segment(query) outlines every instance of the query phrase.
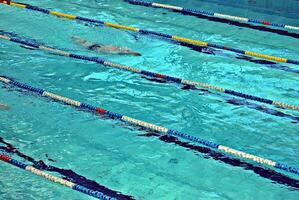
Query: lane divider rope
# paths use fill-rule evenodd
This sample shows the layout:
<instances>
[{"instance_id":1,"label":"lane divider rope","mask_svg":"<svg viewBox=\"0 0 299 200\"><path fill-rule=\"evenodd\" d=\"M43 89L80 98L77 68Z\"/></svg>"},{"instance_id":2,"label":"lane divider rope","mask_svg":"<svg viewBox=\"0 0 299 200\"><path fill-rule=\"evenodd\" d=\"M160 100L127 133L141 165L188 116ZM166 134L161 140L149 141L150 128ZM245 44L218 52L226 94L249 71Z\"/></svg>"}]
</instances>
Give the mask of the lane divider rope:
<instances>
[{"instance_id":1,"label":"lane divider rope","mask_svg":"<svg viewBox=\"0 0 299 200\"><path fill-rule=\"evenodd\" d=\"M177 6L164 4L159 3L151 2L136 0L123 0L131 4L143 6L148 7L159 8L181 12L185 14L201 14L207 16L212 16L218 18L231 20L243 22L252 23L275 27L282 28L299 31L299 27L297 26L286 25L284 24L273 23L263 20L246 18L244 17L230 15L219 13L193 9L185 8Z\"/></svg>"},{"instance_id":2,"label":"lane divider rope","mask_svg":"<svg viewBox=\"0 0 299 200\"><path fill-rule=\"evenodd\" d=\"M139 69L116 63L108 61L98 57L90 57L82 55L72 53L49 47L28 41L16 38L12 38L5 35L0 35L0 39L8 40L9 41L42 50L47 52L51 52L58 55L65 56L77 59L94 62L102 65L134 73L156 78L162 79L168 82L173 83L179 84L186 85L198 88L204 88L210 90L212 90L234 96L246 99L276 106L282 108L299 111L299 106L284 103L265 98L243 93L233 90L227 89L220 87L200 82L188 80L183 79L158 73L153 72Z\"/></svg>"},{"instance_id":3,"label":"lane divider rope","mask_svg":"<svg viewBox=\"0 0 299 200\"><path fill-rule=\"evenodd\" d=\"M197 46L206 46L214 48L228 51L253 57L261 58L266 60L270 60L278 62L288 63L292 64L299 65L299 60L294 60L280 57L272 56L265 54L248 51L243 50L230 47L211 43L206 42L172 35L146 30L141 29L113 23L101 21L73 15L49 10L35 6L27 4L17 3L13 2L7 3L0 1L2 4L16 7L21 8L25 8L30 10L52 15L59 17L65 18L66 19L82 21L99 25L103 25L109 27L115 28L117 29L131 31L146 35L154 35L171 40L185 43L190 44Z\"/></svg>"},{"instance_id":4,"label":"lane divider rope","mask_svg":"<svg viewBox=\"0 0 299 200\"><path fill-rule=\"evenodd\" d=\"M51 175L36 168L30 165L28 165L24 163L11 158L3 154L0 154L0 160L22 169L30 172L36 175L44 178L55 183L57 183L64 186L80 192L90 196L94 197L98 199L105 200L118 200L115 198L113 198L104 194L101 192L92 190L78 184L76 184L70 181Z\"/></svg>"},{"instance_id":5,"label":"lane divider rope","mask_svg":"<svg viewBox=\"0 0 299 200\"><path fill-rule=\"evenodd\" d=\"M95 191L98 191L111 197L121 200L132 200L136 199L132 196L124 194L120 191L110 189L94 180L88 179L88 178L77 173L71 169L67 169L58 167L51 165L46 164L43 160L36 160L35 158L25 154L25 153L21 152L18 147L16 147L7 141L5 141L0 135L0 154L9 155L15 155L19 158L23 160L27 164L31 163L30 164L34 167L45 172L54 173L58 176L65 180L68 180L74 183ZM52 157L47 160L53 161ZM298 190L299 188L299 180L298 182ZM276 172L275 174L280 174Z\"/></svg>"},{"instance_id":6,"label":"lane divider rope","mask_svg":"<svg viewBox=\"0 0 299 200\"><path fill-rule=\"evenodd\" d=\"M19 82L13 79L9 78L5 76L0 76L0 81L18 88L29 91L33 93L52 100L64 103L71 106L78 108L84 109L87 111L99 114L114 120L125 122L129 124L155 131L163 135L173 136L179 138L185 139L185 140L205 146L212 149L216 149L227 154L234 155L234 156L253 161L257 163L280 169L285 171L299 175L299 168L294 167L268 159L260 157L222 145L194 136L181 132L150 123L110 111L106 110L103 108L98 107L85 103L80 102L72 99L49 92L39 88L33 87L24 83Z\"/></svg>"}]
</instances>

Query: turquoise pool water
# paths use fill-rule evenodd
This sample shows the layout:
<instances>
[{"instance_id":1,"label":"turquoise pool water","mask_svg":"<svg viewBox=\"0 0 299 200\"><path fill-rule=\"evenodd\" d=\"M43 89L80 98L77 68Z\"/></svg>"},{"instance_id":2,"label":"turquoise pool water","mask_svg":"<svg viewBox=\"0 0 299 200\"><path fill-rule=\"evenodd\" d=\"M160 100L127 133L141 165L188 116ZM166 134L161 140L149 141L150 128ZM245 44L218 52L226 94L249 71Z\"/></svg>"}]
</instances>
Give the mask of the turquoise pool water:
<instances>
[{"instance_id":1,"label":"turquoise pool water","mask_svg":"<svg viewBox=\"0 0 299 200\"><path fill-rule=\"evenodd\" d=\"M298 199L298 188L276 182L243 167L228 164L175 144L163 142L156 137L144 137L145 132L89 113L76 111L76 109L7 87L0 87L0 102L10 105L9 111L1 110L0 137L17 148L21 152L38 160L43 160L46 164L65 169L69 169L112 190L141 199ZM182 90L176 85L153 82L136 75L92 63L21 48L13 42L0 40L0 74L10 76L22 82L68 97L95 105L142 120L185 132L197 136L240 150L294 166L299 166L298 146L299 138L299 124L288 118L270 115L244 106L236 106L225 102L226 95L215 96L202 91ZM298 74L269 68L259 64L233 58L230 54L224 52L219 55L204 54L158 39L109 28L85 26L79 23L33 12L32 11L0 5L0 30L14 33L21 37L34 39L47 45L85 55L99 56L122 64L192 80L200 81L292 104L299 105ZM134 6L121 1L71 1L55 2L46 0L41 2L37 1L21 1L35 5L58 11L157 31L268 54L298 60L299 48L299 39L213 22L163 10ZM90 199L92 198L43 180L43 179L1 162L0 185L0 199ZM193 1L185 7L199 6L203 9L226 12L231 14L253 16L270 21L294 25L298 25L298 19L251 11L244 8L235 8L209 3L198 4ZM79 36L94 42L128 47L141 53L141 57L125 56L93 53L73 43L71 36ZM299 112L279 109L269 105L264 105L297 117ZM275 170L298 181L298 176ZM9 153L14 158L25 161L15 154ZM299 66L287 65L298 70ZM167 2L175 5L175 0ZM177 4L184 6L181 1Z\"/></svg>"}]
</instances>

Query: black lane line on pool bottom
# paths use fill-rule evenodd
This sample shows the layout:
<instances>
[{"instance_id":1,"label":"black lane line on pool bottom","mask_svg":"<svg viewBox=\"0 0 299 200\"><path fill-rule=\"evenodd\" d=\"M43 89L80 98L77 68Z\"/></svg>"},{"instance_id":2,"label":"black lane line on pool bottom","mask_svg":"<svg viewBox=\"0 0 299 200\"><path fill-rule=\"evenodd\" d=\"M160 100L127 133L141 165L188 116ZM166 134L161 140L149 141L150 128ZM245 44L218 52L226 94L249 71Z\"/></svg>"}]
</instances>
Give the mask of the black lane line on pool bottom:
<instances>
[{"instance_id":1,"label":"black lane line on pool bottom","mask_svg":"<svg viewBox=\"0 0 299 200\"><path fill-rule=\"evenodd\" d=\"M218 160L223 162L232 166L240 167L246 170L249 170L257 174L262 177L273 181L274 182L291 187L294 190L299 190L299 181L295 179L289 177L285 175L270 169L266 169L261 166L255 165L241 160L236 158L229 157L224 154L210 149L210 148L194 145L187 142L183 142L176 138L172 136L162 136L158 133L156 133L148 129L133 125L129 125L123 122L117 122L119 126L130 129L129 127L133 127L134 130L145 131L147 134L140 134L137 136L145 136L150 137L154 136L159 138L158 139L167 143L173 143L186 149L195 151L207 155L203 158L213 158L214 160ZM96 113L91 113L98 116L104 120L110 120L110 118L100 115ZM39 96L35 94L28 91L24 92L21 88L16 90L18 91L37 96ZM76 108L76 110L84 112L90 112L80 108ZM11 87L13 91L16 88ZM54 100L46 100L54 102Z\"/></svg>"},{"instance_id":2,"label":"black lane line on pool bottom","mask_svg":"<svg viewBox=\"0 0 299 200\"><path fill-rule=\"evenodd\" d=\"M156 137L160 140L164 142L169 143L180 146L188 150L194 151L199 153L204 154L203 158L208 159L212 158L213 159L235 167L239 167L249 171L251 171L263 178L269 179L275 183L281 184L287 186L289 190L299 190L299 180L294 179L276 171L275 170L263 168L262 166L255 165L238 159L229 157L219 152L210 149L205 147L199 146L194 145L187 142L183 142L172 136L167 136L169 135L162 136L158 134L153 132L150 132L146 134L141 134L138 136L152 137Z\"/></svg>"},{"instance_id":3,"label":"black lane line on pool bottom","mask_svg":"<svg viewBox=\"0 0 299 200\"><path fill-rule=\"evenodd\" d=\"M215 93L213 93L205 89L200 89L193 87L189 85L185 85L180 88L183 90L189 90L200 91L199 95L205 95L215 97L218 99L222 99L225 101L219 100L216 101L226 103L236 106L244 106L250 109L252 109L274 116L278 117L285 118L292 120L291 123L299 123L299 117L288 114L265 106L246 101L247 100L242 99L227 97L221 94ZM141 76L141 77L153 82L162 83L168 84L165 80L157 78L148 77L144 76Z\"/></svg>"},{"instance_id":4,"label":"black lane line on pool bottom","mask_svg":"<svg viewBox=\"0 0 299 200\"><path fill-rule=\"evenodd\" d=\"M120 192L111 190L112 189L107 188L92 180L90 180L85 177L80 175L69 169L58 168L50 165L46 165L44 161L41 160L37 161L33 158L21 152L11 144L7 142L1 137L0 138L0 143L7 145L5 146L7 147L1 146L0 145L0 150L2 150L10 154L15 154L24 159L32 163L34 167L40 170L44 170L58 173L63 176L62 178L66 180L70 181L76 184L79 184L87 188L104 193L106 195L116 198L120 200L134 200L134 197L127 195L125 195Z\"/></svg>"}]
</instances>

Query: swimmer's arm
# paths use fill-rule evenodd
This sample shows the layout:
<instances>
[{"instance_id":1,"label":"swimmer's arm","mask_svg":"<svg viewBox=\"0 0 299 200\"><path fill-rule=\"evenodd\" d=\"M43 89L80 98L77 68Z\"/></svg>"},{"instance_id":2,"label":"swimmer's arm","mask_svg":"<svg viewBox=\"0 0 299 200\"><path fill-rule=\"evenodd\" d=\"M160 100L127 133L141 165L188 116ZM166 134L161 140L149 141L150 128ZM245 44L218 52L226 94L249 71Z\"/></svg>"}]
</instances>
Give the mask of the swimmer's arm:
<instances>
[{"instance_id":1,"label":"swimmer's arm","mask_svg":"<svg viewBox=\"0 0 299 200\"><path fill-rule=\"evenodd\" d=\"M117 54L122 55L130 55L137 56L141 56L141 54L137 52L126 51L124 52L120 52Z\"/></svg>"},{"instance_id":2,"label":"swimmer's arm","mask_svg":"<svg viewBox=\"0 0 299 200\"><path fill-rule=\"evenodd\" d=\"M113 53L121 55L128 55L141 56L141 54L137 52L134 52L127 48L120 47L114 46L108 46L108 45L106 46L102 45L102 46L97 48L96 51L101 52L106 52Z\"/></svg>"},{"instance_id":3,"label":"swimmer's arm","mask_svg":"<svg viewBox=\"0 0 299 200\"><path fill-rule=\"evenodd\" d=\"M141 54L137 52L131 51L130 49L121 47L119 50L119 54L122 55L123 54L124 55L128 55L141 56Z\"/></svg>"}]
</instances>

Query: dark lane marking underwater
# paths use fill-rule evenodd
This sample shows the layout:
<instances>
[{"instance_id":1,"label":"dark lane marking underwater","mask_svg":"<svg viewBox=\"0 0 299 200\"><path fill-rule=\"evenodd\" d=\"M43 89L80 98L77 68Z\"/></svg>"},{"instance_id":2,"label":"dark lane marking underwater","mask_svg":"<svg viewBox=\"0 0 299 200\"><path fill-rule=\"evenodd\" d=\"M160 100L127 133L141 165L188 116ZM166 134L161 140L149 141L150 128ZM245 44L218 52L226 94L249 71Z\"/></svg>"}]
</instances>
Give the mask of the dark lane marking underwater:
<instances>
[{"instance_id":1,"label":"dark lane marking underwater","mask_svg":"<svg viewBox=\"0 0 299 200\"><path fill-rule=\"evenodd\" d=\"M203 95L216 97L218 99L222 99L225 101L219 100L217 101L221 102L226 103L236 106L244 106L250 109L253 109L261 112L264 113L278 117L287 118L293 120L290 122L295 123L299 123L299 116L294 116L290 114L285 113L265 106L246 101L247 100L242 99L227 97L221 94L215 93L213 93L205 89L200 89L187 85L185 85L180 88L183 90L189 90L200 91L199 95ZM157 78L148 77L144 76L140 76L143 78L149 81L168 84L165 80Z\"/></svg>"},{"instance_id":2,"label":"dark lane marking underwater","mask_svg":"<svg viewBox=\"0 0 299 200\"><path fill-rule=\"evenodd\" d=\"M44 161L41 160L37 161L33 158L21 152L11 144L7 142L1 137L0 138L0 143L1 143L7 146L0 146L0 150L4 151L7 153L11 154L15 154L20 157L27 161L31 162L35 168L39 169L39 170L55 172L61 174L63 177L63 179L68 180L74 183L79 184L87 188L104 193L106 195L116 198L120 200L131 200L135 199L131 196L125 195L120 192L111 190L112 189L107 188L92 180L90 180L85 177L80 175L69 169L58 168L50 165L46 165Z\"/></svg>"},{"instance_id":3,"label":"dark lane marking underwater","mask_svg":"<svg viewBox=\"0 0 299 200\"><path fill-rule=\"evenodd\" d=\"M188 150L194 151L205 155L201 157L205 159L209 159L211 158L215 160L220 161L233 167L239 167L244 169L245 170L251 171L256 174L263 178L269 179L275 183L281 184L287 186L289 190L299 190L299 180L294 179L276 171L271 169L267 169L260 166L249 163L236 158L229 157L219 152L213 150L206 147L198 146L191 144L187 142L183 142L172 136L167 136L169 135L162 136L156 133L152 132L148 132L147 134L141 134L137 136L150 137L155 137L164 142L180 146Z\"/></svg>"}]
</instances>

